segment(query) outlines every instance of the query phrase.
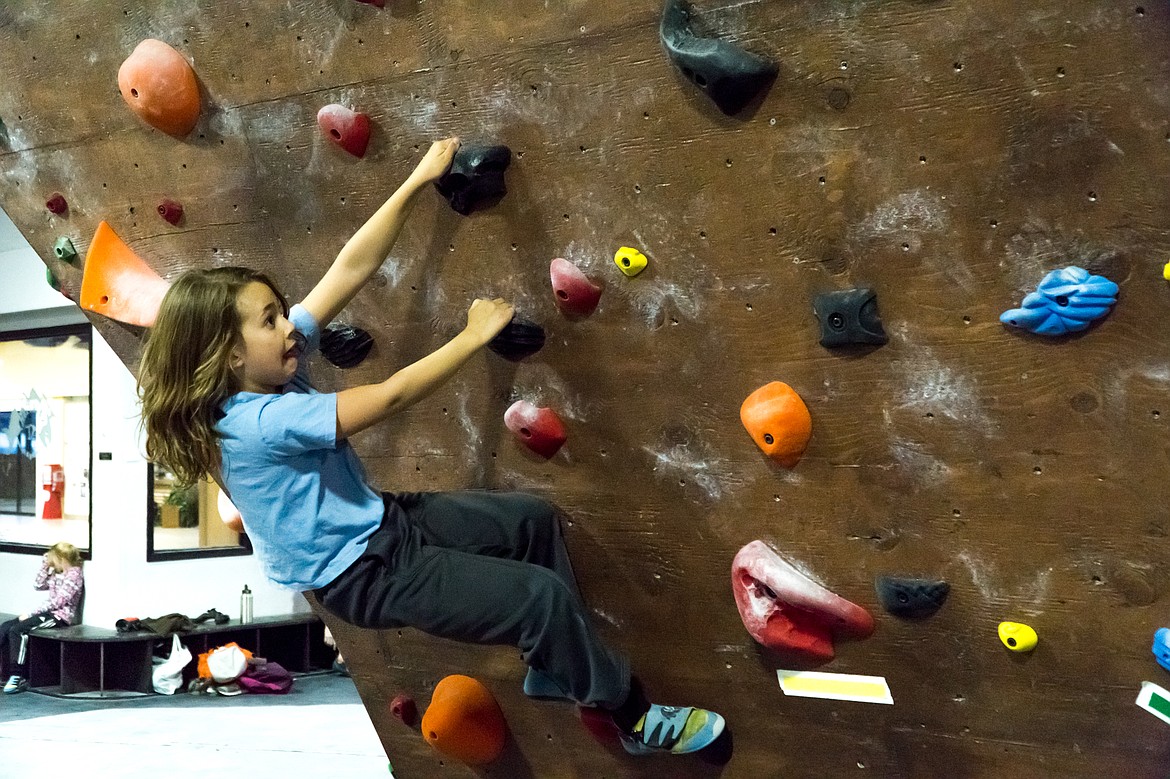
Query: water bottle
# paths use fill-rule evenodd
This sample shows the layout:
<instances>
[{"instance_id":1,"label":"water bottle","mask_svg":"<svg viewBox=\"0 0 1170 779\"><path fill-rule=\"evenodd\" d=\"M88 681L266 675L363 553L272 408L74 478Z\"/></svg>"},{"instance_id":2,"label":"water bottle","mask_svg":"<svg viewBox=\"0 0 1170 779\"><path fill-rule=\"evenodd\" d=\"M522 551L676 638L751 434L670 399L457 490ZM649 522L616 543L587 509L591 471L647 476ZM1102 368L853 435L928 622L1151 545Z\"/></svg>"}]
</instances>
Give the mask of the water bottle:
<instances>
[{"instance_id":1,"label":"water bottle","mask_svg":"<svg viewBox=\"0 0 1170 779\"><path fill-rule=\"evenodd\" d=\"M253 621L253 595L247 584L245 585L241 594L240 607L240 619L241 623L249 623Z\"/></svg>"}]
</instances>

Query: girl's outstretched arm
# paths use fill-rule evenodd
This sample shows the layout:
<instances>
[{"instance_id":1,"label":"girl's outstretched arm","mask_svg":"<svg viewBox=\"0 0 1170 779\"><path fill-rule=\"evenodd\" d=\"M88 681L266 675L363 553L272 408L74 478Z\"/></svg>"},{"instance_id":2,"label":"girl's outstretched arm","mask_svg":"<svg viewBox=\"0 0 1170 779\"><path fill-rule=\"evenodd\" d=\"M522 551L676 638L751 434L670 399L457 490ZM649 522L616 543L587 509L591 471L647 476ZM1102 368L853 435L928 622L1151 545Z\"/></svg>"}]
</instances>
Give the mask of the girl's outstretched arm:
<instances>
[{"instance_id":1,"label":"girl's outstretched arm","mask_svg":"<svg viewBox=\"0 0 1170 779\"><path fill-rule=\"evenodd\" d=\"M473 355L512 320L513 307L501 299L490 300L480 299L471 304L465 329L443 346L418 361L399 370L383 382L345 390L337 394L337 426L336 437L339 441L393 414L404 410L425 397L444 383Z\"/></svg>"},{"instance_id":2,"label":"girl's outstretched arm","mask_svg":"<svg viewBox=\"0 0 1170 779\"><path fill-rule=\"evenodd\" d=\"M427 185L436 180L449 168L454 155L460 144L456 137L434 142L409 178L395 192L347 242L329 269L302 303L321 328L325 327L379 268L391 250L412 207L416 196Z\"/></svg>"}]
</instances>

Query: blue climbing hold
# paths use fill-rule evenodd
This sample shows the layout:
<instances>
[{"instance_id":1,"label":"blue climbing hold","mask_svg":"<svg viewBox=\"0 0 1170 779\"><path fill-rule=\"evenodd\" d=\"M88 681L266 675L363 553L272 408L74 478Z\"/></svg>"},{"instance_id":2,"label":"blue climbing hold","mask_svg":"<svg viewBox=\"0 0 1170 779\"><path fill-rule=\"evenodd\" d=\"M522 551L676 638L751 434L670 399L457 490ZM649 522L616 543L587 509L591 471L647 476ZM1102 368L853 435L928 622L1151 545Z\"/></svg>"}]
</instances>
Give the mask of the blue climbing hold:
<instances>
[{"instance_id":1,"label":"blue climbing hold","mask_svg":"<svg viewBox=\"0 0 1170 779\"><path fill-rule=\"evenodd\" d=\"M1170 629L1163 627L1155 631L1153 643L1152 651L1158 664L1162 666L1166 670L1170 671Z\"/></svg>"},{"instance_id":2,"label":"blue climbing hold","mask_svg":"<svg viewBox=\"0 0 1170 779\"><path fill-rule=\"evenodd\" d=\"M1102 276L1094 275L1079 267L1071 266L1048 273L1034 292L1025 296L1021 307L1004 312L1000 317L1000 322L1025 329L1035 334L1057 336L1086 329L1095 320L1107 314L1116 301L1118 285Z\"/></svg>"}]
</instances>

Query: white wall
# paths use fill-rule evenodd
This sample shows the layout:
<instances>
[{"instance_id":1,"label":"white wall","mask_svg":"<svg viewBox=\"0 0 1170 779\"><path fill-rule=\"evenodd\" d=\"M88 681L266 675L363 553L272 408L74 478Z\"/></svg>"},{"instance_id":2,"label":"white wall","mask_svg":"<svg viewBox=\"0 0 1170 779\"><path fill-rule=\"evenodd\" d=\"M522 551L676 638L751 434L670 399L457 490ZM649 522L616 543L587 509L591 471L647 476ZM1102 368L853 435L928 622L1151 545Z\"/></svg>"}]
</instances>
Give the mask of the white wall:
<instances>
[{"instance_id":1,"label":"white wall","mask_svg":"<svg viewBox=\"0 0 1170 779\"><path fill-rule=\"evenodd\" d=\"M128 616L151 617L178 611L193 617L212 607L238 619L239 593L246 582L254 593L254 616L265 616L309 610L301 594L279 588L266 582L258 559L253 556L147 563L146 558L146 533L147 471L140 431L134 377L95 330L93 341L93 374L92 401L94 450L91 481L93 493L92 559L85 564L86 596L83 623L112 628L117 619ZM0 210L0 329L11 330L85 320L79 309L50 288L44 281L44 265L27 244L22 248L12 248L14 229ZM42 603L46 594L31 589L40 561L39 555L0 553L0 612L22 613ZM110 452L110 460L99 459L99 452Z\"/></svg>"}]
</instances>

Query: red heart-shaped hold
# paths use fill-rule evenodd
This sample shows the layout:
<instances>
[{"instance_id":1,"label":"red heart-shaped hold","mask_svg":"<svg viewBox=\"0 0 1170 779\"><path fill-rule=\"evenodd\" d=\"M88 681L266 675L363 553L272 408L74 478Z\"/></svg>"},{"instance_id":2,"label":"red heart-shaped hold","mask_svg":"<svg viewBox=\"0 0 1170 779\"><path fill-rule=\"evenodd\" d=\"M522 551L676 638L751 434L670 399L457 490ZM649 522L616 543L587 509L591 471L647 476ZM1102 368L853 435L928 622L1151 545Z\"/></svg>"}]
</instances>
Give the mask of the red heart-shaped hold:
<instances>
[{"instance_id":1,"label":"red heart-shaped hold","mask_svg":"<svg viewBox=\"0 0 1170 779\"><path fill-rule=\"evenodd\" d=\"M320 109L317 116L318 123L324 133L332 140L355 157L363 157L370 139L371 129L370 119L366 114L357 112L338 104L329 104Z\"/></svg>"},{"instance_id":2,"label":"red heart-shaped hold","mask_svg":"<svg viewBox=\"0 0 1170 779\"><path fill-rule=\"evenodd\" d=\"M509 430L527 447L542 457L552 458L568 438L563 424L555 412L548 408L537 407L529 402L521 400L514 403L505 413L504 421Z\"/></svg>"}]
</instances>

